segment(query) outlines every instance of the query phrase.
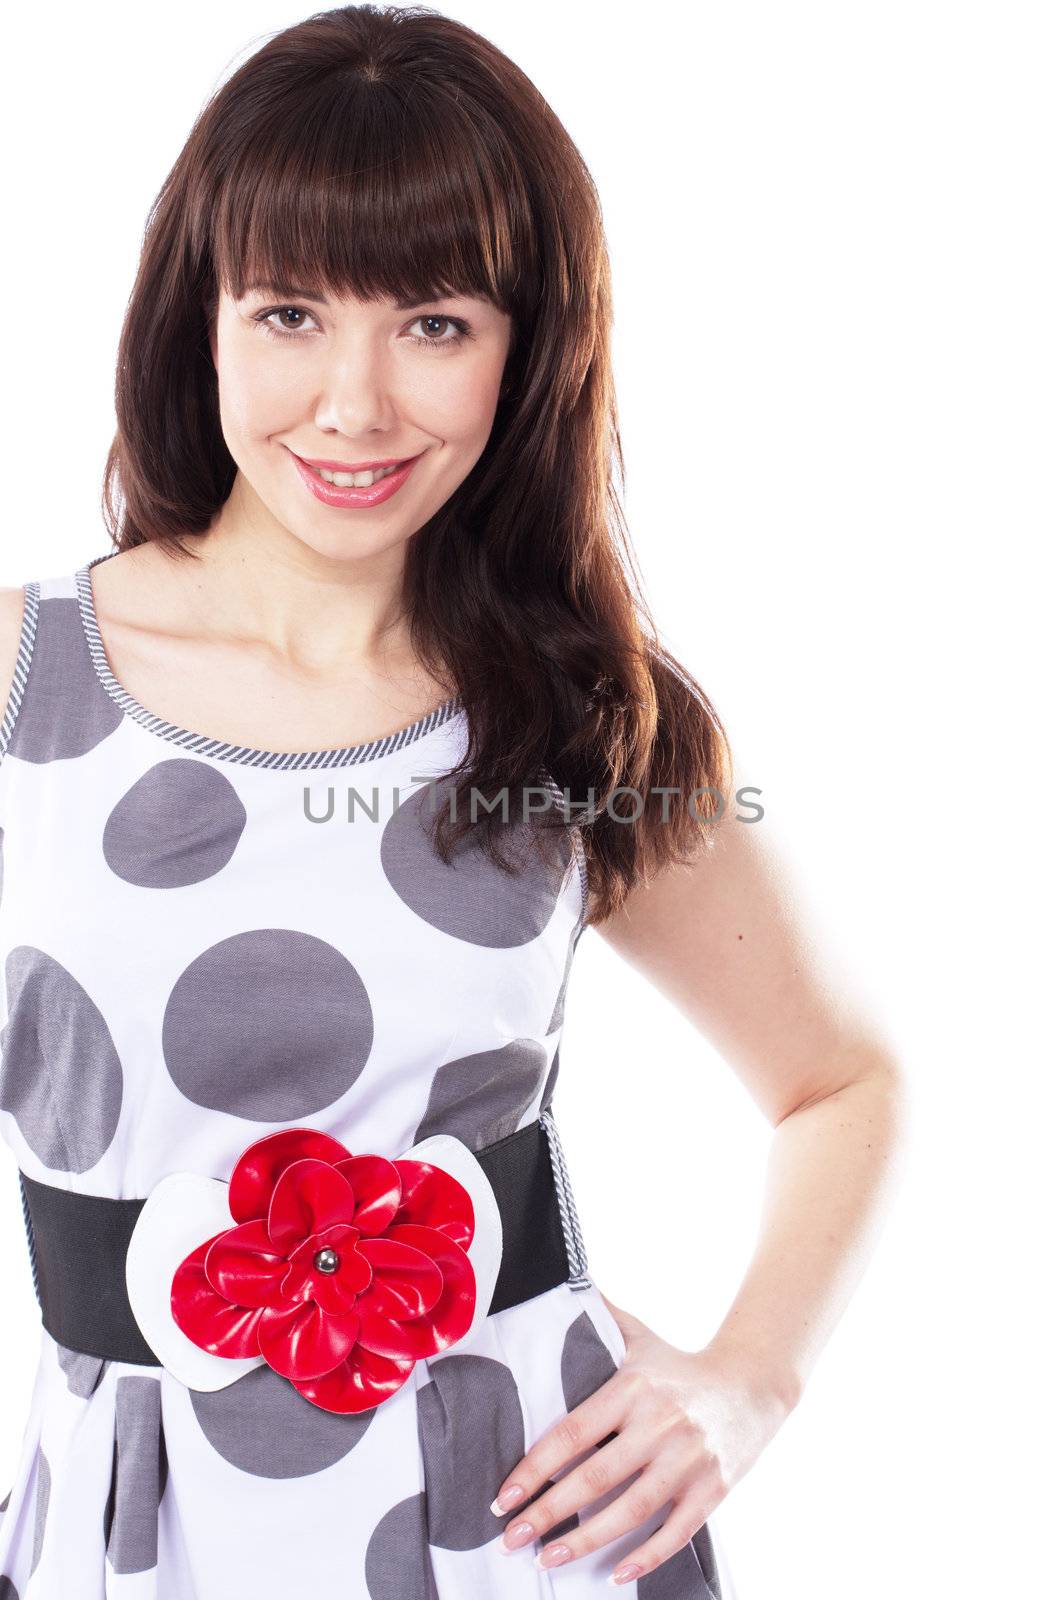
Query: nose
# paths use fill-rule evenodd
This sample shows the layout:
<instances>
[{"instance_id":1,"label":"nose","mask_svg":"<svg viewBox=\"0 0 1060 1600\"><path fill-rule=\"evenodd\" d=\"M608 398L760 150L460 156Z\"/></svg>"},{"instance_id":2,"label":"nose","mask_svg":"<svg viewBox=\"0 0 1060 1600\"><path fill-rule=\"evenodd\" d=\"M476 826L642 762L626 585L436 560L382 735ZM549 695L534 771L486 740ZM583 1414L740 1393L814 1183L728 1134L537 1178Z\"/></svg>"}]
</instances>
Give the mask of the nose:
<instances>
[{"instance_id":1,"label":"nose","mask_svg":"<svg viewBox=\"0 0 1060 1600\"><path fill-rule=\"evenodd\" d=\"M367 332L362 338L353 337L335 346L329 354L321 376L321 386L315 412L315 421L322 431L337 431L355 438L375 431L390 431L395 416L394 395L396 376L394 367L384 342Z\"/></svg>"}]
</instances>

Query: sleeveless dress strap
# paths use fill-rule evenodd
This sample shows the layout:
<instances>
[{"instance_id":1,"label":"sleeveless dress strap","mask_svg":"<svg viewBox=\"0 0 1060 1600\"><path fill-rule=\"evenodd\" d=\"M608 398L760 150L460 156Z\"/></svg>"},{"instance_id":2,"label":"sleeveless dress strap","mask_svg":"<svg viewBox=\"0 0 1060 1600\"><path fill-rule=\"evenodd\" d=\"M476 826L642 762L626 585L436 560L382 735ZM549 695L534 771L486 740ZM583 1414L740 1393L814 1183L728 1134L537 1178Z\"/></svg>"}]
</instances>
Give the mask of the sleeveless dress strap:
<instances>
[{"instance_id":1,"label":"sleeveless dress strap","mask_svg":"<svg viewBox=\"0 0 1060 1600\"><path fill-rule=\"evenodd\" d=\"M36 580L23 585L23 610L15 670L0 728L0 763L8 750L24 696L35 645L42 585Z\"/></svg>"}]
</instances>

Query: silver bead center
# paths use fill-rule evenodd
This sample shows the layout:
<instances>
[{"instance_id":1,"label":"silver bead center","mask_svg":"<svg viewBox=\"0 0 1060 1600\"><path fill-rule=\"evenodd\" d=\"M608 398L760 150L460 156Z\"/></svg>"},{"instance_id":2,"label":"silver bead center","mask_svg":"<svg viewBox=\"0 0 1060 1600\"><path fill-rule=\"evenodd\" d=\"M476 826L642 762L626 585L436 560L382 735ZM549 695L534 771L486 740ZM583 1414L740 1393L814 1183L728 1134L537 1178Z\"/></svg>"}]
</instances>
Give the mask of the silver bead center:
<instances>
[{"instance_id":1,"label":"silver bead center","mask_svg":"<svg viewBox=\"0 0 1060 1600\"><path fill-rule=\"evenodd\" d=\"M336 1251L328 1246L318 1251L314 1259L314 1264L317 1270L323 1273L334 1273L338 1268L340 1259Z\"/></svg>"}]
</instances>

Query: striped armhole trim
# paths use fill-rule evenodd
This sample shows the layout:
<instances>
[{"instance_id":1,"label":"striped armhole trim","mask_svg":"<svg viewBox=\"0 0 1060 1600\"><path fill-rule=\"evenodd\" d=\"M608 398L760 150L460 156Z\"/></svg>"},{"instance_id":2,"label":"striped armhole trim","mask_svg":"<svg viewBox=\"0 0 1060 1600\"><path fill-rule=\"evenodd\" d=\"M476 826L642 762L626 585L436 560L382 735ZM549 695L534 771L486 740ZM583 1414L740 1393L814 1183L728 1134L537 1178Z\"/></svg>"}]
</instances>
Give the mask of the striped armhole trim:
<instances>
[{"instance_id":1,"label":"striped armhole trim","mask_svg":"<svg viewBox=\"0 0 1060 1600\"><path fill-rule=\"evenodd\" d=\"M579 919L579 929L584 926L588 908L588 879L584 846L579 825L573 821L568 824L568 830L572 836L573 849L578 870L581 896L581 909ZM545 783L551 794L561 808L566 808L567 798L549 774L544 773Z\"/></svg>"},{"instance_id":2,"label":"striped armhole trim","mask_svg":"<svg viewBox=\"0 0 1060 1600\"><path fill-rule=\"evenodd\" d=\"M37 581L24 585L23 614L14 676L0 729L0 761L7 751L25 690L36 633L40 595L40 586Z\"/></svg>"}]
</instances>

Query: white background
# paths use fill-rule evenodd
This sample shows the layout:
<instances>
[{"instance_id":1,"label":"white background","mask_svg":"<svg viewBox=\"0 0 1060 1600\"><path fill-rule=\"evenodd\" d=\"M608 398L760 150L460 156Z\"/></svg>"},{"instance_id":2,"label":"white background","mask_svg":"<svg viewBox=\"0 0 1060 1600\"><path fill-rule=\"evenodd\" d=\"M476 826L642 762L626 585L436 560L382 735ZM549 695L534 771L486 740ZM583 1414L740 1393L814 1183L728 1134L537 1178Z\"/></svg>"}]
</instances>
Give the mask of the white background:
<instances>
[{"instance_id":1,"label":"white background","mask_svg":"<svg viewBox=\"0 0 1060 1600\"><path fill-rule=\"evenodd\" d=\"M549 98L585 155L602 195L616 284L615 346L632 537L662 636L707 687L805 890L807 914L860 976L915 1083L915 1151L881 1246L795 1413L714 1515L745 1600L974 1600L1045 1595L1055 1585L1056 1447L1055 1190L1050 1169L1057 1139L1055 754L1055 574L1060 275L1057 210L1057 11L1049 5L893 0L886 4L699 4L644 10L539 1L450 7L513 56ZM249 50L306 13L285 5L187 1L174 12L106 0L6 18L3 436L8 473L0 584L66 573L109 547L98 504L111 432L114 351L148 209L202 102ZM711 1046L591 931L581 942L569 993L557 1110L595 1279L608 1296L686 1349L705 1345L736 1290L754 1239L770 1129ZM5 1148L0 1233L4 1320L0 1382L0 1494L11 1481L39 1338L13 1160Z\"/></svg>"}]
</instances>

